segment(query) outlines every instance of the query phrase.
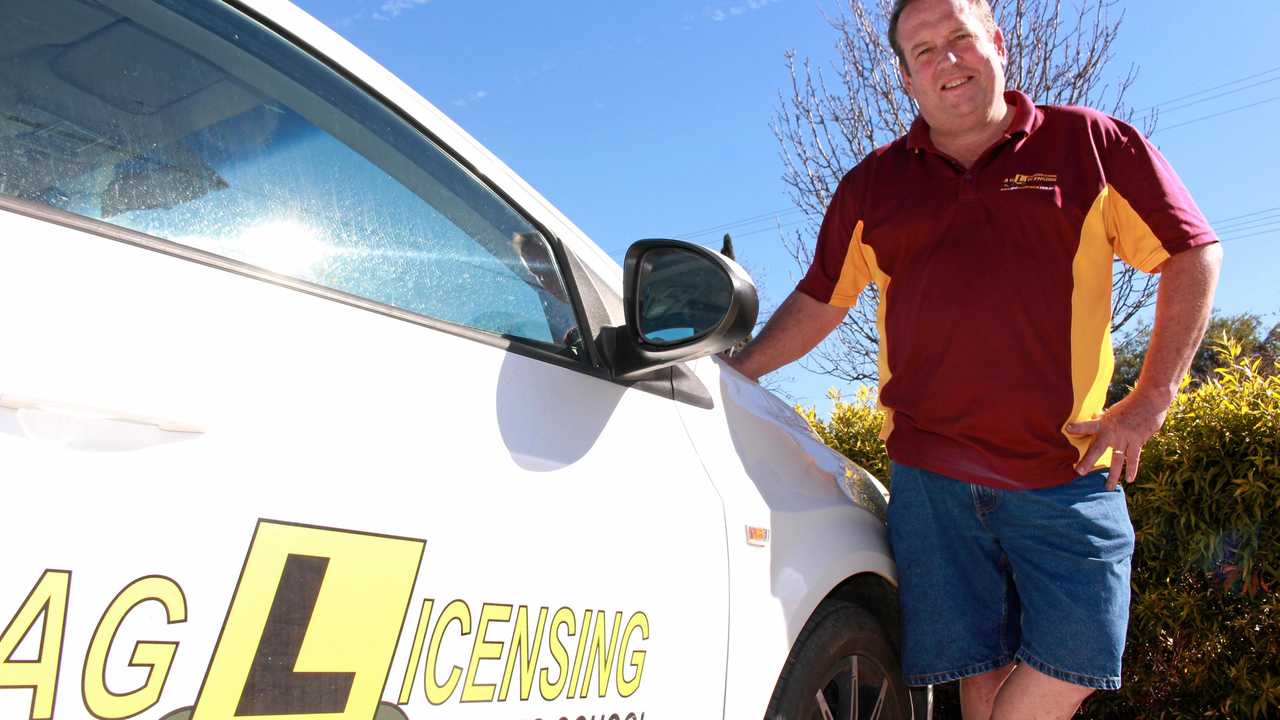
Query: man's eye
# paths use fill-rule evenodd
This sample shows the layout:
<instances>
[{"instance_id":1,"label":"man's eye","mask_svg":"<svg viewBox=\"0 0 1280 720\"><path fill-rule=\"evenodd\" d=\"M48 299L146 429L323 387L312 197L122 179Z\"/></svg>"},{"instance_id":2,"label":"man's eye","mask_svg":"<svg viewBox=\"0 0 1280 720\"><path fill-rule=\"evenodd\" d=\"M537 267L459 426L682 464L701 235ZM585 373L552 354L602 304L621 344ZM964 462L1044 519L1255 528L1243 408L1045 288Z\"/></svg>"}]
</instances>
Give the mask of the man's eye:
<instances>
[{"instance_id":1,"label":"man's eye","mask_svg":"<svg viewBox=\"0 0 1280 720\"><path fill-rule=\"evenodd\" d=\"M924 48L917 51L916 56L917 58L922 57L930 52L931 52L932 48Z\"/></svg>"}]
</instances>

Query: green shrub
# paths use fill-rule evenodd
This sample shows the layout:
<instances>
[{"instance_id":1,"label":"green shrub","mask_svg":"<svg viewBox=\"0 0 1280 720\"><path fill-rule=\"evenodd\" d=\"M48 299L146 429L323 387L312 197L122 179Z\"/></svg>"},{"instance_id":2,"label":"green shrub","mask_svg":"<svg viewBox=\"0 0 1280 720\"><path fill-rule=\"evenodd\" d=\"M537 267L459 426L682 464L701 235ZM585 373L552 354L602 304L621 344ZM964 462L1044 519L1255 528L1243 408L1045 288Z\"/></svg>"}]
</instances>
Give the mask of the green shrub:
<instances>
[{"instance_id":1,"label":"green shrub","mask_svg":"<svg viewBox=\"0 0 1280 720\"><path fill-rule=\"evenodd\" d=\"M1280 505L1280 376L1257 359L1242 360L1240 345L1230 340L1218 343L1223 366L1209 381L1179 395L1161 431L1144 448L1138 482L1130 487L1129 504L1137 538L1133 575L1133 595L1122 691L1100 694L1086 704L1085 716L1099 718L1280 717Z\"/></svg>"},{"instance_id":2,"label":"green shrub","mask_svg":"<svg viewBox=\"0 0 1280 720\"><path fill-rule=\"evenodd\" d=\"M841 453L872 474L887 487L890 483L889 468L889 459L879 435L886 414L875 404L875 396L869 388L861 385L853 402L845 402L838 391L830 389L828 396L834 403L829 419L825 421L818 417L816 408L805 408L797 404L796 411L802 415L825 444Z\"/></svg>"}]
</instances>

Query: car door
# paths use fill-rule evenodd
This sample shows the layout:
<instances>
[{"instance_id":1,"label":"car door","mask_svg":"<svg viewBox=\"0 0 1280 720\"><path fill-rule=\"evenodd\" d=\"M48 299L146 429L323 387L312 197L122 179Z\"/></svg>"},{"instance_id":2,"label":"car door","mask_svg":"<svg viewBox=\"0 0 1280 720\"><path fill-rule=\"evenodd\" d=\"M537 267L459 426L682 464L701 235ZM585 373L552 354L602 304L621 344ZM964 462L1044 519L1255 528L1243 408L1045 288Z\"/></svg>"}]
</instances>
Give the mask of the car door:
<instances>
[{"instance_id":1,"label":"car door","mask_svg":"<svg viewBox=\"0 0 1280 720\"><path fill-rule=\"evenodd\" d=\"M727 627L727 553L722 508L668 397L612 382L591 347L565 249L517 202L415 123L261 18L214 1L2 0L6 23L0 101L0 454L5 469L0 543L0 717L196 718L279 717L406 717L713 717L722 714Z\"/></svg>"}]
</instances>

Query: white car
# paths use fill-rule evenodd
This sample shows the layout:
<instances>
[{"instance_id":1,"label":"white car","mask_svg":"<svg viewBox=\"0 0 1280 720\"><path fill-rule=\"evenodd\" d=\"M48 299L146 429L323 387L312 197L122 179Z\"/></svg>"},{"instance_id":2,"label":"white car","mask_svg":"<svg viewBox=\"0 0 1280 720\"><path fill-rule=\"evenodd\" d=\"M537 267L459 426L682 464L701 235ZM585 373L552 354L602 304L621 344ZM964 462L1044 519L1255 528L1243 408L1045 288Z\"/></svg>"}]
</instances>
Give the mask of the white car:
<instances>
[{"instance_id":1,"label":"white car","mask_svg":"<svg viewBox=\"0 0 1280 720\"><path fill-rule=\"evenodd\" d=\"M746 335L756 318L756 291L738 266L705 249L671 240L636 243L622 270L541 196L415 92L324 26L282 0L0 0L0 678L0 720L63 718L513 719L910 718L913 702L897 671L895 575L883 528L884 487L822 444L788 406L712 357Z\"/></svg>"}]
</instances>

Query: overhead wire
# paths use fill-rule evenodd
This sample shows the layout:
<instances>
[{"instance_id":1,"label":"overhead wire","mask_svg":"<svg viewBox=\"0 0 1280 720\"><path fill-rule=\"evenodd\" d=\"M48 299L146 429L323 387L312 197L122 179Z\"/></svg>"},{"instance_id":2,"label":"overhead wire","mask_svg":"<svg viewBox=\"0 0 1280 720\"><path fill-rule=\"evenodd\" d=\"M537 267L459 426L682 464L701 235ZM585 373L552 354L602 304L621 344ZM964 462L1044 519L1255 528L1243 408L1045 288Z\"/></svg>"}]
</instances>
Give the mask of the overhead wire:
<instances>
[{"instance_id":1,"label":"overhead wire","mask_svg":"<svg viewBox=\"0 0 1280 720\"><path fill-rule=\"evenodd\" d=\"M1221 235L1253 230L1261 227L1280 224L1280 216L1272 216L1270 217L1260 218L1254 222L1231 226L1226 228L1217 227L1213 228Z\"/></svg>"},{"instance_id":2,"label":"overhead wire","mask_svg":"<svg viewBox=\"0 0 1280 720\"><path fill-rule=\"evenodd\" d=\"M1264 227L1280 226L1280 218L1271 218L1271 219L1248 225L1239 226L1220 231L1221 235L1229 235L1252 231Z\"/></svg>"},{"instance_id":3,"label":"overhead wire","mask_svg":"<svg viewBox=\"0 0 1280 720\"><path fill-rule=\"evenodd\" d=\"M1210 222L1215 226L1225 225L1241 219L1269 213L1280 212L1280 206L1269 208L1262 210L1256 211L1214 221Z\"/></svg>"},{"instance_id":4,"label":"overhead wire","mask_svg":"<svg viewBox=\"0 0 1280 720\"><path fill-rule=\"evenodd\" d=\"M1220 93L1168 108L1162 106L1158 106L1159 113L1164 113L1173 112L1214 100L1232 95L1264 85L1276 82L1280 82L1280 75L1274 77L1231 90Z\"/></svg>"},{"instance_id":5,"label":"overhead wire","mask_svg":"<svg viewBox=\"0 0 1280 720\"><path fill-rule=\"evenodd\" d=\"M1242 235L1220 238L1220 241L1224 243L1231 242L1268 235L1273 235L1280 234L1280 226L1271 229Z\"/></svg>"},{"instance_id":6,"label":"overhead wire","mask_svg":"<svg viewBox=\"0 0 1280 720\"><path fill-rule=\"evenodd\" d=\"M773 211L712 226L678 235L689 238L729 230L740 226L754 224L770 220L776 217L802 212L800 208L792 207Z\"/></svg>"},{"instance_id":7,"label":"overhead wire","mask_svg":"<svg viewBox=\"0 0 1280 720\"><path fill-rule=\"evenodd\" d=\"M772 227L768 227L754 230L748 232L732 235L734 239L747 237L773 231L780 232L787 230L797 229L805 224L808 219L801 219L792 221Z\"/></svg>"},{"instance_id":8,"label":"overhead wire","mask_svg":"<svg viewBox=\"0 0 1280 720\"><path fill-rule=\"evenodd\" d=\"M1273 102L1280 101L1280 95L1278 95L1256 102L1208 115L1203 116L1190 120L1172 125L1165 126L1157 128L1152 134L1158 134L1168 130L1182 127L1255 107Z\"/></svg>"},{"instance_id":9,"label":"overhead wire","mask_svg":"<svg viewBox=\"0 0 1280 720\"><path fill-rule=\"evenodd\" d=\"M1267 219L1258 221L1259 222L1234 227L1227 229L1218 231L1219 236L1228 236L1257 230L1261 228L1280 226L1280 216Z\"/></svg>"},{"instance_id":10,"label":"overhead wire","mask_svg":"<svg viewBox=\"0 0 1280 720\"><path fill-rule=\"evenodd\" d=\"M1140 114L1198 96L1275 73L1280 72L1280 65L1263 71L1207 88L1161 102L1135 111L1135 114Z\"/></svg>"}]
</instances>

